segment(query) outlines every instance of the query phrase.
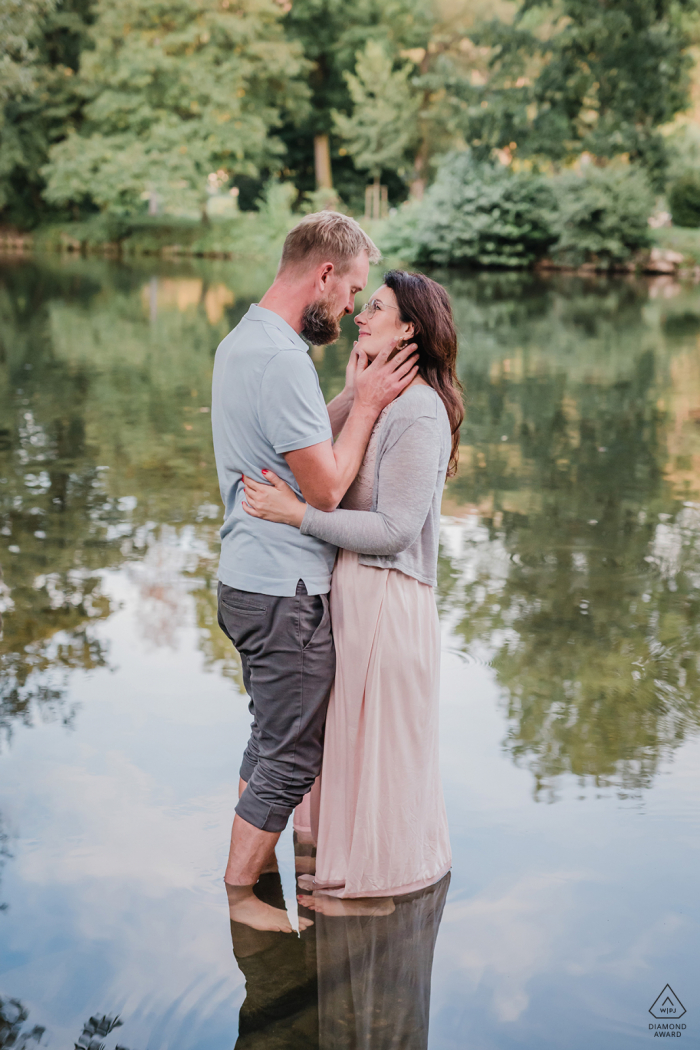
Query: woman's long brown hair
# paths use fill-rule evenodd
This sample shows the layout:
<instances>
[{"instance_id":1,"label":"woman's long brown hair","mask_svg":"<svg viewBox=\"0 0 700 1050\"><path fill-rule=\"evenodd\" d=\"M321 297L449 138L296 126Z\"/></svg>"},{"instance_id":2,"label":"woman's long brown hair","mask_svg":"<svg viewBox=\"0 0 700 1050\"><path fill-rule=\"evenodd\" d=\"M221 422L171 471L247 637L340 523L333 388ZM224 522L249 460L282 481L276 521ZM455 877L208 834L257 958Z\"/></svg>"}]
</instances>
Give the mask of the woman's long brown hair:
<instances>
[{"instance_id":1,"label":"woman's long brown hair","mask_svg":"<svg viewBox=\"0 0 700 1050\"><path fill-rule=\"evenodd\" d=\"M457 339L449 296L442 286L425 275L401 270L390 270L384 276L384 284L395 293L402 323L413 323L415 332L410 341L416 343L419 354L419 374L438 394L445 405L452 434L452 444L447 476L451 478L456 472L458 459L460 426L464 418L462 387L456 373Z\"/></svg>"}]
</instances>

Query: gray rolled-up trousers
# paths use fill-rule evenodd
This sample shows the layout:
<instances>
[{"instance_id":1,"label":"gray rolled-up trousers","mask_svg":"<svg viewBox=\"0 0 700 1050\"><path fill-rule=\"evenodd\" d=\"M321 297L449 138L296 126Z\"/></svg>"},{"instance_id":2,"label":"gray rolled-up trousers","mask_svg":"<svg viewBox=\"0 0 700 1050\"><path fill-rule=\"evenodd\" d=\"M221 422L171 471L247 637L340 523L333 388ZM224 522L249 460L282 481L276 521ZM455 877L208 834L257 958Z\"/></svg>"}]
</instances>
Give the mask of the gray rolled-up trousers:
<instances>
[{"instance_id":1,"label":"gray rolled-up trousers","mask_svg":"<svg viewBox=\"0 0 700 1050\"><path fill-rule=\"evenodd\" d=\"M294 597L273 596L239 590L220 583L218 591L218 623L240 653L245 688L250 698L249 707L252 716L251 733L243 758L239 776L248 784L236 805L236 812L249 823L262 830L276 832L283 830L291 813L312 786L321 769L325 720L329 695L335 672L335 655L327 595L309 596L301 579Z\"/></svg>"}]
</instances>

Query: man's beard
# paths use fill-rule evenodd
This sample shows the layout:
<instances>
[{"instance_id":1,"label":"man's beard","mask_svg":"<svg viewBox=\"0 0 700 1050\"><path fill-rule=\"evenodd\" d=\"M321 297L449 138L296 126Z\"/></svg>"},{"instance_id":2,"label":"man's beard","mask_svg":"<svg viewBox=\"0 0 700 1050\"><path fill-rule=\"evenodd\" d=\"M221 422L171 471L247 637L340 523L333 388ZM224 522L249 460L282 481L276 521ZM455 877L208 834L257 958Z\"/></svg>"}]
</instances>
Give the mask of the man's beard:
<instances>
[{"instance_id":1,"label":"man's beard","mask_svg":"<svg viewBox=\"0 0 700 1050\"><path fill-rule=\"evenodd\" d=\"M314 345L327 345L333 343L339 338L341 331L340 318L332 313L330 307L321 299L305 307L302 316L301 336Z\"/></svg>"}]
</instances>

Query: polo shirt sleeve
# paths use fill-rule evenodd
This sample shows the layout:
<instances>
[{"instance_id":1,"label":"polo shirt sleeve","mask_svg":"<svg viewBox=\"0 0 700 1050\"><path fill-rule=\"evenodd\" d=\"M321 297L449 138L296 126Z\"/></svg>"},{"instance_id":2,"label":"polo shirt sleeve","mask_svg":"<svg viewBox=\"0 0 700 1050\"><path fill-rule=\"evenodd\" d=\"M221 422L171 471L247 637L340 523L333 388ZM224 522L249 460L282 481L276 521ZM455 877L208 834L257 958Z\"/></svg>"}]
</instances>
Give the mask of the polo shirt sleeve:
<instances>
[{"instance_id":1,"label":"polo shirt sleeve","mask_svg":"<svg viewBox=\"0 0 700 1050\"><path fill-rule=\"evenodd\" d=\"M307 353L297 350L282 350L271 359L266 368L261 382L258 409L258 415L264 432L277 454L311 446L332 438L330 422L315 368Z\"/></svg>"}]
</instances>

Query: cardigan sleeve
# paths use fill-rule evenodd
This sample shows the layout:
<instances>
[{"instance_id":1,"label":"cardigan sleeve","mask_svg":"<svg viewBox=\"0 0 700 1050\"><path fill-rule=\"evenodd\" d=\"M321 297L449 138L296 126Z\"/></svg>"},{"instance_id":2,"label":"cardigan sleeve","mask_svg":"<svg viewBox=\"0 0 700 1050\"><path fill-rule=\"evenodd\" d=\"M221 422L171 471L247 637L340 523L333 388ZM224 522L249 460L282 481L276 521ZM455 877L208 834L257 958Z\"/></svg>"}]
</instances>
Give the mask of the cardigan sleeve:
<instances>
[{"instance_id":1,"label":"cardigan sleeve","mask_svg":"<svg viewBox=\"0 0 700 1050\"><path fill-rule=\"evenodd\" d=\"M432 505L439 466L441 443L437 420L424 415L411 423L385 451L380 461L378 471L376 511L360 511L340 509L326 514L308 505L301 526L301 532L354 552L370 555L392 555L407 549L418 539Z\"/></svg>"}]
</instances>

